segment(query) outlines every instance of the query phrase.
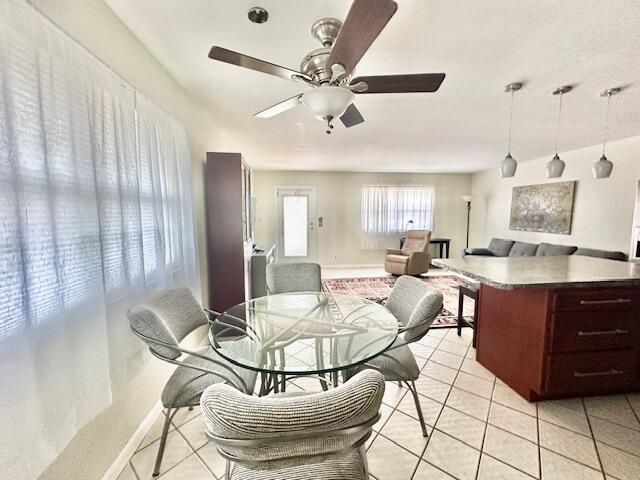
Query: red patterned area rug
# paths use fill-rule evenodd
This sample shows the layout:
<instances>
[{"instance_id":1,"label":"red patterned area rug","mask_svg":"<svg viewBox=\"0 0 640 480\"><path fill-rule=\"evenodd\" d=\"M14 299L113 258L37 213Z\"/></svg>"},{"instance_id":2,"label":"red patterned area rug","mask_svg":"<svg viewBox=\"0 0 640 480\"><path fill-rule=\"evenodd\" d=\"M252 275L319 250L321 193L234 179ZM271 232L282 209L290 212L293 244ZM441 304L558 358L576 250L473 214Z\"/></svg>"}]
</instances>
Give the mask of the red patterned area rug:
<instances>
[{"instance_id":1,"label":"red patterned area rug","mask_svg":"<svg viewBox=\"0 0 640 480\"><path fill-rule=\"evenodd\" d=\"M385 277L343 278L323 280L323 288L326 292L359 296L379 303L383 302L388 296L397 278L389 276ZM444 309L434 322L433 326L450 326L457 325L458 303L458 286L461 282L457 277L450 275L439 275L437 276L422 277L423 281L442 292L444 299ZM464 316L469 319L473 319L474 301L465 297L463 312Z\"/></svg>"}]
</instances>

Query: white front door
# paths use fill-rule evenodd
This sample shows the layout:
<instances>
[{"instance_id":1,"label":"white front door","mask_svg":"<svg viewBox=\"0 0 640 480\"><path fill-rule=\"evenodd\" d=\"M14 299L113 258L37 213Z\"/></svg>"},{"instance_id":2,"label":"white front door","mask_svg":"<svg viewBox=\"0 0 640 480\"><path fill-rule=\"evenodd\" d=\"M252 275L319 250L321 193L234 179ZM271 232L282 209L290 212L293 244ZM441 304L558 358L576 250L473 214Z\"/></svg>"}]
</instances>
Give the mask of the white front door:
<instances>
[{"instance_id":1,"label":"white front door","mask_svg":"<svg viewBox=\"0 0 640 480\"><path fill-rule=\"evenodd\" d=\"M316 257L315 214L315 190L310 187L303 187L295 188L289 187L283 188L277 187L278 209L278 240L277 244L278 262L314 262Z\"/></svg>"}]
</instances>

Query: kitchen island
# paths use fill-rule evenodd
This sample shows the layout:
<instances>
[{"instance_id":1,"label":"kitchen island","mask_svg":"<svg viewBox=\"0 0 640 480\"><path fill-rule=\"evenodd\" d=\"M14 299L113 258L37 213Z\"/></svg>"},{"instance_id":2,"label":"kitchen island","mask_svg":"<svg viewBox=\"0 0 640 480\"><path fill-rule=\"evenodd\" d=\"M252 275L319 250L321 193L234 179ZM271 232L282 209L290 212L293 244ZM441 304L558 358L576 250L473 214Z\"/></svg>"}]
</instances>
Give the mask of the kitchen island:
<instances>
[{"instance_id":1,"label":"kitchen island","mask_svg":"<svg viewBox=\"0 0 640 480\"><path fill-rule=\"evenodd\" d=\"M477 311L477 344L476 359L503 381L529 401L640 390L640 266L636 264L575 255L551 257L468 257L456 259L434 259L433 264L480 282Z\"/></svg>"}]
</instances>

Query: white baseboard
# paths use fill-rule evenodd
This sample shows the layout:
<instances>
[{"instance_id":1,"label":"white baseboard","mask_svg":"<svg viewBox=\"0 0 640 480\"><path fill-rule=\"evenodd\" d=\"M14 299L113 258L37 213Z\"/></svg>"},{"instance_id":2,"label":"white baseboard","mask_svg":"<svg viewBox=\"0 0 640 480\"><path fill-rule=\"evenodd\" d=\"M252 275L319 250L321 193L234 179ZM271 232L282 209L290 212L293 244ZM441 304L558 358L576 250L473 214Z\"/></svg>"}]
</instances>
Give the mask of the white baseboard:
<instances>
[{"instance_id":1,"label":"white baseboard","mask_svg":"<svg viewBox=\"0 0 640 480\"><path fill-rule=\"evenodd\" d=\"M146 435L153 425L158 416L162 412L162 404L158 401L144 419L106 473L103 475L102 480L116 480L119 475L125 467Z\"/></svg>"},{"instance_id":2,"label":"white baseboard","mask_svg":"<svg viewBox=\"0 0 640 480\"><path fill-rule=\"evenodd\" d=\"M322 265L322 269L337 269L358 268L382 268L385 266L382 264L333 264L329 265Z\"/></svg>"}]
</instances>

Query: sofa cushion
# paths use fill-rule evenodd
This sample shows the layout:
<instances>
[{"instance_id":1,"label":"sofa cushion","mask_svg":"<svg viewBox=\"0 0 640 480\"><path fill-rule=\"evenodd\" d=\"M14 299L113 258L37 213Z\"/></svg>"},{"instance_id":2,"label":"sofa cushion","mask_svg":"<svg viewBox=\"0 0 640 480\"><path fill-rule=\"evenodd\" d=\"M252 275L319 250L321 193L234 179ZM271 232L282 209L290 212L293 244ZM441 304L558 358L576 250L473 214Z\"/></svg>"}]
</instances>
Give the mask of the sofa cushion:
<instances>
[{"instance_id":1,"label":"sofa cushion","mask_svg":"<svg viewBox=\"0 0 640 480\"><path fill-rule=\"evenodd\" d=\"M390 255L386 255L385 260L390 262L407 264L406 263L408 262L409 258L409 257L404 255L388 254Z\"/></svg>"},{"instance_id":2,"label":"sofa cushion","mask_svg":"<svg viewBox=\"0 0 640 480\"><path fill-rule=\"evenodd\" d=\"M538 244L516 241L510 251L508 257L535 256L538 248Z\"/></svg>"},{"instance_id":3,"label":"sofa cushion","mask_svg":"<svg viewBox=\"0 0 640 480\"><path fill-rule=\"evenodd\" d=\"M571 255L577 250L576 246L561 245L542 242L539 245L535 256L560 256Z\"/></svg>"},{"instance_id":4,"label":"sofa cushion","mask_svg":"<svg viewBox=\"0 0 640 480\"><path fill-rule=\"evenodd\" d=\"M575 251L575 255L587 256L601 258L614 260L625 261L627 260L627 256L623 252L617 251L611 251L595 249L585 248L579 248Z\"/></svg>"},{"instance_id":5,"label":"sofa cushion","mask_svg":"<svg viewBox=\"0 0 640 480\"><path fill-rule=\"evenodd\" d=\"M492 238L489 244L488 248L494 256L503 257L508 256L510 251L512 247L515 242L513 240L509 240L496 238Z\"/></svg>"}]
</instances>

